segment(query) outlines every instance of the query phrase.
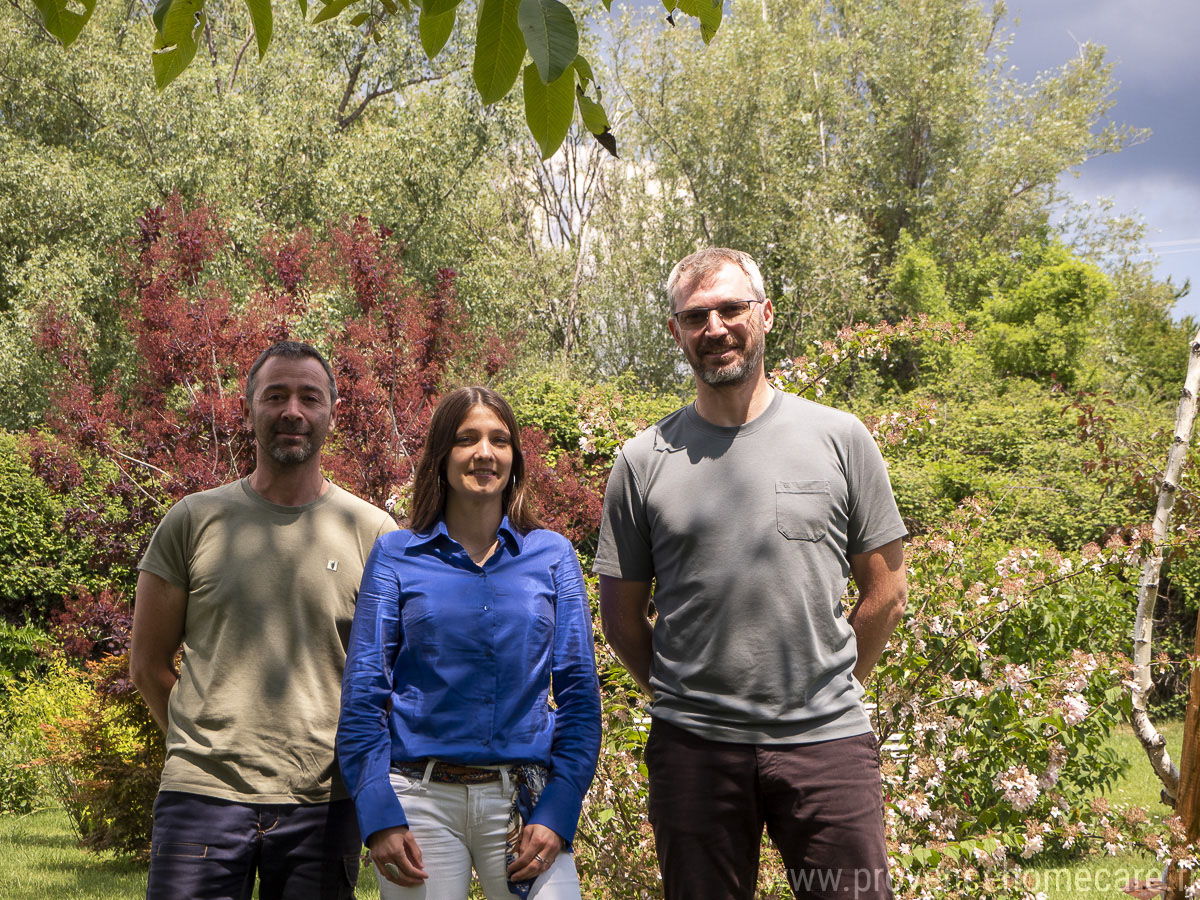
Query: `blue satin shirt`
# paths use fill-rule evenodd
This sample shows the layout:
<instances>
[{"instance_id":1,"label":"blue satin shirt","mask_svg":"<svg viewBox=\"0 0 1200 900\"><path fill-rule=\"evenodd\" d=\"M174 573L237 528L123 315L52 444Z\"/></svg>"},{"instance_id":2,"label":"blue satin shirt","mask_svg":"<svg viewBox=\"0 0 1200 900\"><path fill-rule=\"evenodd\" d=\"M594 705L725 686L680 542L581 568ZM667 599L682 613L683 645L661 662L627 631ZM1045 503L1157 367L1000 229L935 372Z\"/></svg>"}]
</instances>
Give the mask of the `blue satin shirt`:
<instances>
[{"instance_id":1,"label":"blue satin shirt","mask_svg":"<svg viewBox=\"0 0 1200 900\"><path fill-rule=\"evenodd\" d=\"M401 803L389 782L390 764L430 758L465 765L540 763L550 770L549 780L529 822L551 828L568 842L573 840L585 795L594 774L601 741L600 703L588 601L579 562L570 541L553 531L535 530L521 536L505 517L499 529L499 547L480 568L440 523L429 535L397 530L378 539L367 562L357 601L343 680L337 751L342 773L353 797L363 839L382 829L407 824Z\"/></svg>"}]
</instances>

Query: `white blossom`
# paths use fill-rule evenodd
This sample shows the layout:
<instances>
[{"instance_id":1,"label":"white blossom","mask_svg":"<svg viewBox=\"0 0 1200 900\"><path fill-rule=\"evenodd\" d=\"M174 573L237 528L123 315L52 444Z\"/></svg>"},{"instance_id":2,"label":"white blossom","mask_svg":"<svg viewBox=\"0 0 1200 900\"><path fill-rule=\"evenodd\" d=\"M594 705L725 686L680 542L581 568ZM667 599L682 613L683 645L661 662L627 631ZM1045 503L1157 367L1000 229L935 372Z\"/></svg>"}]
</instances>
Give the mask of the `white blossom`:
<instances>
[{"instance_id":1,"label":"white blossom","mask_svg":"<svg viewBox=\"0 0 1200 900\"><path fill-rule=\"evenodd\" d=\"M1070 727L1077 725L1085 719L1089 711L1088 701L1080 694L1068 694L1062 700L1065 723Z\"/></svg>"},{"instance_id":2,"label":"white blossom","mask_svg":"<svg viewBox=\"0 0 1200 900\"><path fill-rule=\"evenodd\" d=\"M1012 805L1015 810L1022 811L1027 810L1033 805L1040 793L1038 779L1024 766L1016 766L997 776L994 782L994 786L1003 792L1003 799Z\"/></svg>"},{"instance_id":3,"label":"white blossom","mask_svg":"<svg viewBox=\"0 0 1200 900\"><path fill-rule=\"evenodd\" d=\"M1044 842L1041 834L1035 834L1028 839L1025 844L1020 855L1024 858L1028 859L1040 852L1044 849Z\"/></svg>"}]
</instances>

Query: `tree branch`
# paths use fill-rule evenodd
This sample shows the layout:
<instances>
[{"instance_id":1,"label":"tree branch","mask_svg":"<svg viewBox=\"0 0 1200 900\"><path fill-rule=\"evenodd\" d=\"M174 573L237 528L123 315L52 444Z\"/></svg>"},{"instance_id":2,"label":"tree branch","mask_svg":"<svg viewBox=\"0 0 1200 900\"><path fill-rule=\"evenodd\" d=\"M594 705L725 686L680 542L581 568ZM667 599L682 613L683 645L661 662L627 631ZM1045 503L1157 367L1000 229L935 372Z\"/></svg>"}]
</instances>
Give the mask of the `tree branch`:
<instances>
[{"instance_id":1,"label":"tree branch","mask_svg":"<svg viewBox=\"0 0 1200 900\"><path fill-rule=\"evenodd\" d=\"M350 115L344 115L344 111L350 100L354 83L361 71L362 60L360 58L352 75L352 81L347 84L347 89L338 108L336 131L343 131L355 122L362 114L371 101L415 85L440 80L466 67L465 63L443 73L433 73L419 76L385 87L376 86L366 94Z\"/></svg>"},{"instance_id":2,"label":"tree branch","mask_svg":"<svg viewBox=\"0 0 1200 900\"><path fill-rule=\"evenodd\" d=\"M234 64L227 85L227 91L232 91L237 76L244 56L255 36L255 31L251 29L235 58Z\"/></svg>"},{"instance_id":3,"label":"tree branch","mask_svg":"<svg viewBox=\"0 0 1200 900\"><path fill-rule=\"evenodd\" d=\"M1197 395L1200 391L1200 330L1192 340L1188 368L1177 408L1175 427L1152 527L1151 550L1144 562L1138 588L1138 601L1133 634L1133 684L1130 690L1132 702L1131 722L1155 772L1164 786L1164 800L1174 807L1179 790L1179 771L1171 760L1163 737L1149 718L1146 699L1152 687L1151 668L1153 617L1163 559L1163 546L1170 528L1171 516L1186 459L1197 409Z\"/></svg>"},{"instance_id":4,"label":"tree branch","mask_svg":"<svg viewBox=\"0 0 1200 900\"><path fill-rule=\"evenodd\" d=\"M218 99L222 97L223 92L220 78L216 71L218 61L218 57L212 35L211 24L211 20L206 14L204 30L205 39L210 58L210 62L214 71L213 75L215 92Z\"/></svg>"}]
</instances>

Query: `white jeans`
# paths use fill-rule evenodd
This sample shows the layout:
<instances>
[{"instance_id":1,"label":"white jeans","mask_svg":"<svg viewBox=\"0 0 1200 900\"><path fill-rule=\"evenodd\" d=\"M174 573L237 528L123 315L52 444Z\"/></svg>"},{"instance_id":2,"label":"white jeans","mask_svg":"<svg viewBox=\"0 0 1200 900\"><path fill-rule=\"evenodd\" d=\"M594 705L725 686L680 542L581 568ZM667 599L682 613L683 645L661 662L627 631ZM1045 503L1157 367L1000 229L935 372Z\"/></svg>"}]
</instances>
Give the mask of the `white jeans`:
<instances>
[{"instance_id":1,"label":"white jeans","mask_svg":"<svg viewBox=\"0 0 1200 900\"><path fill-rule=\"evenodd\" d=\"M429 877L421 886L409 888L396 885L377 872L382 900L467 900L472 865L488 900L520 900L508 890L505 869L505 844L511 797L500 780L477 785L442 784L391 772L390 781L403 806L408 824L422 854L423 866ZM547 871L538 876L529 895L529 900L581 900L580 888L572 853L561 852Z\"/></svg>"}]
</instances>

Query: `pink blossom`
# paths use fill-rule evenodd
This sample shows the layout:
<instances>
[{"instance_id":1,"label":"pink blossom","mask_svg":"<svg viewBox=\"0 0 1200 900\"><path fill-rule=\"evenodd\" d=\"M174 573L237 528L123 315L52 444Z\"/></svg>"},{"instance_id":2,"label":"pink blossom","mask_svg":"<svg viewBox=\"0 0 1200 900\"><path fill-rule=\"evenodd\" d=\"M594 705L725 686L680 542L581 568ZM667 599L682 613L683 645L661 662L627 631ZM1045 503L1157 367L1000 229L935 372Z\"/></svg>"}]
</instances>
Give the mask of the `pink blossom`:
<instances>
[{"instance_id":1,"label":"pink blossom","mask_svg":"<svg viewBox=\"0 0 1200 900\"><path fill-rule=\"evenodd\" d=\"M897 807L901 813L919 821L924 821L930 818L932 811L927 800L920 791L910 796L903 798L897 803Z\"/></svg>"},{"instance_id":2,"label":"pink blossom","mask_svg":"<svg viewBox=\"0 0 1200 900\"><path fill-rule=\"evenodd\" d=\"M1089 711L1089 705L1086 699L1080 694L1067 694L1062 701L1064 720L1067 726L1072 727L1084 721Z\"/></svg>"},{"instance_id":3,"label":"pink blossom","mask_svg":"<svg viewBox=\"0 0 1200 900\"><path fill-rule=\"evenodd\" d=\"M1044 842L1041 834L1035 834L1028 838L1020 855L1023 858L1029 858L1044 850Z\"/></svg>"},{"instance_id":4,"label":"pink blossom","mask_svg":"<svg viewBox=\"0 0 1200 900\"><path fill-rule=\"evenodd\" d=\"M1003 799L1019 811L1028 810L1036 800L1040 793L1037 777L1032 774L1025 766L1016 766L997 776L994 782L994 786L1003 792Z\"/></svg>"}]
</instances>

